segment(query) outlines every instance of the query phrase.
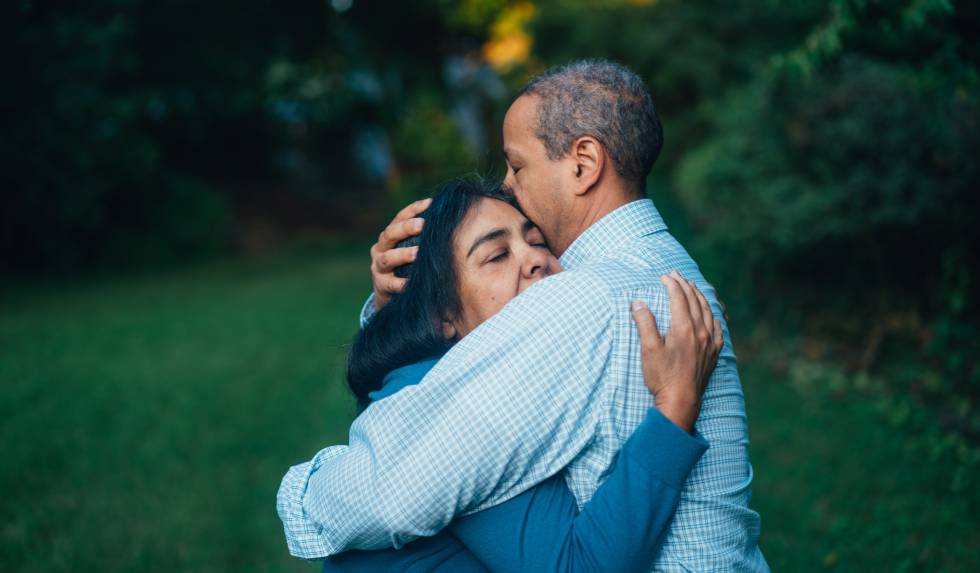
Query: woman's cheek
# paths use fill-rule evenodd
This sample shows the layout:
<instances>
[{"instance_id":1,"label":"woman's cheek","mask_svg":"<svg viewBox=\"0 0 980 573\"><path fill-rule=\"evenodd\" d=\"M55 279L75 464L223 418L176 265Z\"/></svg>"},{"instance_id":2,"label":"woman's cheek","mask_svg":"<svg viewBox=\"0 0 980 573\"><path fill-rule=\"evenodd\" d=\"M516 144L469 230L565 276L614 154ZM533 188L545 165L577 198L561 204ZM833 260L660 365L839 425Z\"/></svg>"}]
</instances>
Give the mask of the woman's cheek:
<instances>
[{"instance_id":1,"label":"woman's cheek","mask_svg":"<svg viewBox=\"0 0 980 573\"><path fill-rule=\"evenodd\" d=\"M486 279L481 286L482 288L482 299L486 305L487 312L486 313L488 318L500 310L514 296L513 287L515 282L510 265L499 265Z\"/></svg>"}]
</instances>

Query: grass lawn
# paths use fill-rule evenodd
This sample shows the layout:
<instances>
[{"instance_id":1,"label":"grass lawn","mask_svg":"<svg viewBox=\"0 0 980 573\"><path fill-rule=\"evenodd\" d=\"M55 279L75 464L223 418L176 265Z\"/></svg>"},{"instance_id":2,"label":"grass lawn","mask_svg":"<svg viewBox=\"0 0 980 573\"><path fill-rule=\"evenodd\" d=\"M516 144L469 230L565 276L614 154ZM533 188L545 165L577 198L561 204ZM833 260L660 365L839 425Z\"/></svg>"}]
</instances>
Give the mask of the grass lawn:
<instances>
[{"instance_id":1,"label":"grass lawn","mask_svg":"<svg viewBox=\"0 0 980 573\"><path fill-rule=\"evenodd\" d=\"M231 261L136 276L11 286L0 293L0 481L0 571L314 571L317 567L288 557L275 509L275 492L287 466L308 458L323 445L343 442L355 408L342 383L344 346L356 329L356 316L368 286L366 248L347 246L248 261ZM874 403L843 399L816 386L807 389L772 374L763 353L743 355L743 375L748 399L756 476L754 505L763 515L763 549L774 571L975 570L978 566L975 502L964 503L949 485L950 473L918 444L920 434L932 431L927 419L913 433L887 424Z\"/></svg>"}]
</instances>

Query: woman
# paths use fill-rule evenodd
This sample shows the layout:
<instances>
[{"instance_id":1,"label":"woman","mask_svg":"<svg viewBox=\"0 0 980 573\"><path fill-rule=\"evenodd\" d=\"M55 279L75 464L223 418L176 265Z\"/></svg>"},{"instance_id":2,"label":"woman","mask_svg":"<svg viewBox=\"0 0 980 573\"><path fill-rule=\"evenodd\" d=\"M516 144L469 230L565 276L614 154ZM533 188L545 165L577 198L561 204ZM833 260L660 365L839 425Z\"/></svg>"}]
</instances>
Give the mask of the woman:
<instances>
[{"instance_id":1,"label":"woman","mask_svg":"<svg viewBox=\"0 0 980 573\"><path fill-rule=\"evenodd\" d=\"M699 292L677 276L663 279L670 292L674 325L663 344L652 316L645 307L633 305L643 344L643 368L646 386L659 398L669 392L682 393L681 408L662 412L653 408L622 449L614 469L582 512L559 474L514 498L491 508L458 519L434 537L417 540L398 550L352 551L327 559L324 571L463 571L572 570L649 571L677 503L681 484L708 444L690 435L707 379L715 363L722 341L720 325L701 310L708 307ZM420 236L409 241L417 245L417 260L397 270L397 276L408 279L405 290L382 307L355 339L349 356L348 381L362 408L419 382L444 352L529 286L561 269L537 228L521 214L496 186L476 181L454 182L436 194L423 216L426 222ZM670 360L686 359L688 376L678 376ZM697 334L709 334L709 343L696 344ZM674 335L675 330L687 333L687 340Z\"/></svg>"}]
</instances>

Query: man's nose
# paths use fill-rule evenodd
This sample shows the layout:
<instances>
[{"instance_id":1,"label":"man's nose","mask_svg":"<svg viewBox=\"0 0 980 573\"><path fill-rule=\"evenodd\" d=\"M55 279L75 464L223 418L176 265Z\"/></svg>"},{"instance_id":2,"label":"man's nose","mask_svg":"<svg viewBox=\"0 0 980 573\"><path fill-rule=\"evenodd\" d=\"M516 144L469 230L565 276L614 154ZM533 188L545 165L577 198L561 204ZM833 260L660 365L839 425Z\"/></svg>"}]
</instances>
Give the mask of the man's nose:
<instances>
[{"instance_id":1,"label":"man's nose","mask_svg":"<svg viewBox=\"0 0 980 573\"><path fill-rule=\"evenodd\" d=\"M503 186L506 193L512 196L514 195L516 182L512 170L508 168L505 177L503 181Z\"/></svg>"}]
</instances>

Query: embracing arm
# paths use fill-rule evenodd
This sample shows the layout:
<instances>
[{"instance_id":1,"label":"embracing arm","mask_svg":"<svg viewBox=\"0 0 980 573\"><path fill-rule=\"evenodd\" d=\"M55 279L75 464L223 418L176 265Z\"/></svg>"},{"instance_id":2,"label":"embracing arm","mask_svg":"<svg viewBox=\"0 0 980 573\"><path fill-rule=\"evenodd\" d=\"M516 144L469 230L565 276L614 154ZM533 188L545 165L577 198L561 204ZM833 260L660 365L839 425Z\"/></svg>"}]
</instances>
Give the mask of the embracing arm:
<instances>
[{"instance_id":1,"label":"embracing arm","mask_svg":"<svg viewBox=\"0 0 980 573\"><path fill-rule=\"evenodd\" d=\"M399 550L351 551L326 559L324 570L334 573L347 571L423 569L429 571L482 571L484 567L498 571L648 571L671 519L685 478L707 447L707 443L688 434L699 409L699 399L722 342L720 324L687 313L686 299L696 297L707 307L705 299L693 289L683 290L680 282L665 276L663 280L670 291L673 325L665 338L660 336L653 315L641 304L634 304L633 313L640 337L645 382L671 420L654 407L621 449L611 474L579 514L576 501L559 474L504 503L458 519L436 536L418 540ZM701 316L700 305L689 308Z\"/></svg>"},{"instance_id":2,"label":"embracing arm","mask_svg":"<svg viewBox=\"0 0 980 573\"><path fill-rule=\"evenodd\" d=\"M588 444L595 432L594 406L600 401L598 384L612 347L611 310L598 282L567 272L539 282L456 345L419 385L405 389L369 407L352 425L349 445L324 449L311 462L292 468L282 482L278 503L292 554L316 559L347 550L398 547L417 537L433 535L451 522L453 517L504 502L562 469Z\"/></svg>"},{"instance_id":3,"label":"embracing arm","mask_svg":"<svg viewBox=\"0 0 980 573\"><path fill-rule=\"evenodd\" d=\"M329 557L324 562L324 573L339 573L365 571L403 571L412 568L433 572L508 571L560 571L564 572L607 571L613 572L648 571L657 553L677 505L684 480L707 447L706 442L683 431L652 407L647 417L625 444L609 477L580 512L561 472L506 502L455 520L435 536L414 540L400 549L352 550Z\"/></svg>"},{"instance_id":4,"label":"embracing arm","mask_svg":"<svg viewBox=\"0 0 980 573\"><path fill-rule=\"evenodd\" d=\"M561 474L555 476L503 504L457 519L448 528L465 547L492 571L607 571L611 572L648 571L655 558L680 497L680 492L684 479L707 447L706 441L688 435L652 408L648 416L621 450L612 473L579 513L574 497L568 489Z\"/></svg>"},{"instance_id":5,"label":"embracing arm","mask_svg":"<svg viewBox=\"0 0 980 573\"><path fill-rule=\"evenodd\" d=\"M657 402L619 452L609 476L579 513L576 501L559 474L507 502L454 521L448 529L492 571L608 571L612 572L649 571L678 504L684 480L708 447L707 441L689 434L700 409L700 400L723 343L721 324L713 319L704 296L677 276L662 278L669 291L672 320L670 332L661 338L654 317L642 303L634 303L632 313L640 335L644 380Z\"/></svg>"}]
</instances>

